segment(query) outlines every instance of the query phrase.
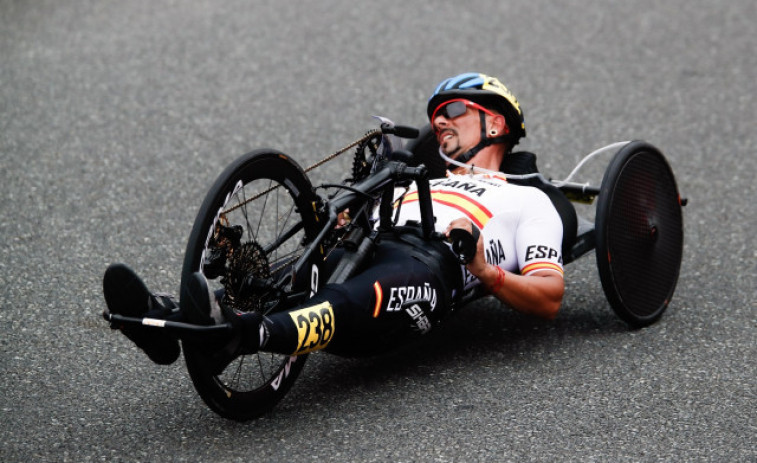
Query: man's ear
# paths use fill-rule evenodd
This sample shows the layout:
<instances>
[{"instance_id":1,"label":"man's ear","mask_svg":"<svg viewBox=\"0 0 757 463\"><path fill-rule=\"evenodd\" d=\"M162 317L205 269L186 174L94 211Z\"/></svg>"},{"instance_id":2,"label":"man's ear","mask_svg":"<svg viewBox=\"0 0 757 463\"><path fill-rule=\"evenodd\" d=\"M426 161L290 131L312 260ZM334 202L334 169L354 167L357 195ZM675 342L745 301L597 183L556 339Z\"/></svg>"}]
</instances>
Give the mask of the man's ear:
<instances>
[{"instance_id":1,"label":"man's ear","mask_svg":"<svg viewBox=\"0 0 757 463\"><path fill-rule=\"evenodd\" d=\"M499 136L506 135L509 131L504 116L499 114L491 118L489 134L493 136Z\"/></svg>"}]
</instances>

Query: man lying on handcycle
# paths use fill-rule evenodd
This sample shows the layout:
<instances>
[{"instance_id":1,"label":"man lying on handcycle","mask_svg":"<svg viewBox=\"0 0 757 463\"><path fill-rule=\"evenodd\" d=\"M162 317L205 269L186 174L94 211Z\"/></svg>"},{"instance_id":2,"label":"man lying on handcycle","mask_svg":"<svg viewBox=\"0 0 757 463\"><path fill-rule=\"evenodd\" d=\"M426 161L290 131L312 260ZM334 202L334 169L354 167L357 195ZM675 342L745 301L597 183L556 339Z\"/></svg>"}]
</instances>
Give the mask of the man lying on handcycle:
<instances>
[{"instance_id":1,"label":"man lying on handcycle","mask_svg":"<svg viewBox=\"0 0 757 463\"><path fill-rule=\"evenodd\" d=\"M430 182L436 230L450 237L463 230L476 241L475 251L464 266L445 242L416 239L412 225L420 220L417 191L412 186L402 195L398 224L408 224L405 234L393 232L379 240L373 257L361 272L343 283L326 285L304 304L265 316L256 312L238 313L221 303L220 295L210 291L204 275L195 272L180 307L168 296L152 294L133 271L120 263L109 266L104 277L104 295L111 314L205 324L231 323L233 339L217 346L220 366L232 356L263 351L294 355L322 349L335 352L368 352L398 344L401 340L426 333L447 314L465 292L481 287L514 309L548 319L556 317L564 292L562 250L563 222L548 196L537 188L510 184L498 170L504 159L526 133L522 112L516 98L499 80L482 74L466 73L442 81L428 101L427 112L440 147L440 155L449 163L446 177ZM119 328L156 363L169 365L179 357L179 343L173 334L130 325ZM317 342L303 342L303 328L318 330Z\"/></svg>"}]
</instances>

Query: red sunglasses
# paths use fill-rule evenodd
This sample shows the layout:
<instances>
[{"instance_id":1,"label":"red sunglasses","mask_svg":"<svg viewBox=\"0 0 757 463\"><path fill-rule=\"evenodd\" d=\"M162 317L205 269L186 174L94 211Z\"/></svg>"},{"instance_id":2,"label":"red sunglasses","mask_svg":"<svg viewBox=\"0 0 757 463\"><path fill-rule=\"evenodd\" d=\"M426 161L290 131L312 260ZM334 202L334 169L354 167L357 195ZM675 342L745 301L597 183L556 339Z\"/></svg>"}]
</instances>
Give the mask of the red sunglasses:
<instances>
[{"instance_id":1,"label":"red sunglasses","mask_svg":"<svg viewBox=\"0 0 757 463\"><path fill-rule=\"evenodd\" d=\"M435 110L432 115L430 120L432 124L438 115L444 116L446 119L451 120L461 116L467 112L467 108L470 107L481 111L491 116L496 116L496 114L482 106L469 100L463 99L454 99L441 103Z\"/></svg>"}]
</instances>

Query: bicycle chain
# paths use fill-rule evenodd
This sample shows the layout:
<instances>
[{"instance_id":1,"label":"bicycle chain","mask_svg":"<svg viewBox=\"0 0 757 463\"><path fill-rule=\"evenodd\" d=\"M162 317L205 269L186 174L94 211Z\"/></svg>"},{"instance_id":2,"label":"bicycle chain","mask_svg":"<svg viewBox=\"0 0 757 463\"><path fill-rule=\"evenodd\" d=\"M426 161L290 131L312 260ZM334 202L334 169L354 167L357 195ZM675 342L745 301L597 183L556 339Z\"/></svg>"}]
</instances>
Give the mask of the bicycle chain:
<instances>
[{"instance_id":1,"label":"bicycle chain","mask_svg":"<svg viewBox=\"0 0 757 463\"><path fill-rule=\"evenodd\" d=\"M316 168L334 159L350 149L367 141L374 137L381 135L382 131L379 129L375 129L368 132L362 137L330 155L326 157L305 169L304 172L307 173ZM280 187L278 184L277 185L255 195L228 209L221 212L221 216L233 211L263 196Z\"/></svg>"}]
</instances>

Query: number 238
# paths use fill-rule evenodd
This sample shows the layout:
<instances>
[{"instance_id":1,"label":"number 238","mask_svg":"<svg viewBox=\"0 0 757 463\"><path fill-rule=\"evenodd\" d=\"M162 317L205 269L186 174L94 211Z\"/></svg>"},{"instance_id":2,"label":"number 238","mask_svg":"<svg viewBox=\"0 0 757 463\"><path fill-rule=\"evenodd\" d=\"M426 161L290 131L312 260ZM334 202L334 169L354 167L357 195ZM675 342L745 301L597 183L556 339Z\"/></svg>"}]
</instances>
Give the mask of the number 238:
<instances>
[{"instance_id":1,"label":"number 238","mask_svg":"<svg viewBox=\"0 0 757 463\"><path fill-rule=\"evenodd\" d=\"M296 311L289 314L296 326L298 334L298 346L294 354L303 354L326 347L332 338L334 333L334 324L333 309L327 301L321 304Z\"/></svg>"}]
</instances>

